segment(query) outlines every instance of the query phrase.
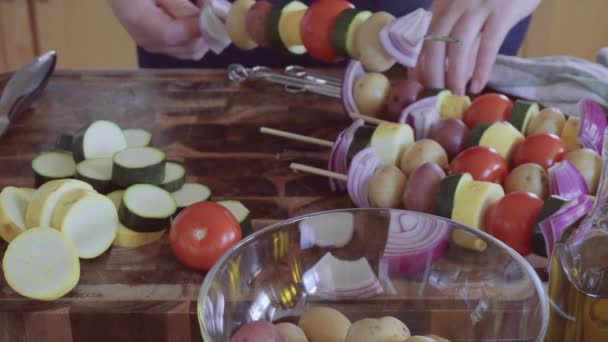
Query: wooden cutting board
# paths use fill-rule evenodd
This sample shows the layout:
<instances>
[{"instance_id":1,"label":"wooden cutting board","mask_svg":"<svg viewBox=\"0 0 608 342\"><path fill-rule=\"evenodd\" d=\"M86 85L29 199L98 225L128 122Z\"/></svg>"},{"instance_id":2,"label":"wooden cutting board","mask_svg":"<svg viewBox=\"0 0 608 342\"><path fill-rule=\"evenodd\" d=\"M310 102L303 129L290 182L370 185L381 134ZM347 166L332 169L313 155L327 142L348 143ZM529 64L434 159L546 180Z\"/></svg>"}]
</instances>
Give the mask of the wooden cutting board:
<instances>
[{"instance_id":1,"label":"wooden cutting board","mask_svg":"<svg viewBox=\"0 0 608 342\"><path fill-rule=\"evenodd\" d=\"M124 128L142 128L153 132L153 143L168 152L168 158L184 163L190 180L208 185L213 193L212 200L233 199L240 200L251 209L254 229L297 215L320 210L352 206L346 194L332 194L323 178L293 173L288 167L290 161L325 167L330 149L292 142L258 133L261 125L331 140L351 121L344 116L339 100L311 94L288 94L281 87L260 83L243 86L232 84L224 71L184 71L82 72L57 72L38 101L12 125L6 136L0 139L0 186L33 186L32 159L40 152L52 150L58 134L75 130L94 119L111 119ZM204 274L183 268L173 257L165 237L161 242L135 249L113 248L97 259L82 262L81 278L77 287L64 298L51 303L31 301L20 296L9 288L3 276L0 277L0 341L76 341L201 341L196 314L196 300ZM0 86L1 90L10 75L1 75ZM4 251L7 243L0 241L0 256Z\"/></svg>"}]
</instances>

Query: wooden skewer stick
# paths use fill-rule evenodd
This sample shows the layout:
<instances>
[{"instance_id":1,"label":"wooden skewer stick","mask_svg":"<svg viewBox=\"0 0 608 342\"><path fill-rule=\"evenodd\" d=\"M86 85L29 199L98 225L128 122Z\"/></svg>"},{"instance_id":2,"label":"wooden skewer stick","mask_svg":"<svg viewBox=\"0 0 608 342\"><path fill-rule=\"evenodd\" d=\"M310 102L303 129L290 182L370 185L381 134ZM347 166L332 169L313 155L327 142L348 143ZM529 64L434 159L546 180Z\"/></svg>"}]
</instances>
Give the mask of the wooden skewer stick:
<instances>
[{"instance_id":1,"label":"wooden skewer stick","mask_svg":"<svg viewBox=\"0 0 608 342\"><path fill-rule=\"evenodd\" d=\"M351 113L353 112L349 113L349 114L351 118L360 119L366 122L368 122L374 124L379 124L385 122L390 122L386 120L384 120L370 116L365 115L357 113Z\"/></svg>"},{"instance_id":2,"label":"wooden skewer stick","mask_svg":"<svg viewBox=\"0 0 608 342\"><path fill-rule=\"evenodd\" d=\"M261 127L260 130L261 133L272 135L289 139L317 145L327 147L333 148L334 142L326 140L315 138L297 134L265 127Z\"/></svg>"},{"instance_id":3,"label":"wooden skewer stick","mask_svg":"<svg viewBox=\"0 0 608 342\"><path fill-rule=\"evenodd\" d=\"M330 178L331 178L343 181L347 181L347 175L329 171L324 169L309 166L301 164L295 163L291 163L290 168L297 171L301 171Z\"/></svg>"}]
</instances>

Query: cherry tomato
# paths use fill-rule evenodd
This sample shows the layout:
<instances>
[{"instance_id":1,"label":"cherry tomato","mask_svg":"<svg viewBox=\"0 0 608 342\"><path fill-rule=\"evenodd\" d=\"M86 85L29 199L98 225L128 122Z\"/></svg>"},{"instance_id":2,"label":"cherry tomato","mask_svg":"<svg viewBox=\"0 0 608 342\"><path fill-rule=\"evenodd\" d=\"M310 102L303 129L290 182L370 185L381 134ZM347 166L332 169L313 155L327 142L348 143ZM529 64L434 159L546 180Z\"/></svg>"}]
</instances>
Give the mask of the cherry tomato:
<instances>
[{"instance_id":1,"label":"cherry tomato","mask_svg":"<svg viewBox=\"0 0 608 342\"><path fill-rule=\"evenodd\" d=\"M332 47L331 40L331 31L338 15L344 10L350 8L354 8L350 2L343 0L326 0L324 1L314 1L308 8L301 21L301 33L302 41L307 50L308 54L314 58L326 62L335 62L343 59L336 55Z\"/></svg>"},{"instance_id":2,"label":"cherry tomato","mask_svg":"<svg viewBox=\"0 0 608 342\"><path fill-rule=\"evenodd\" d=\"M469 107L463 115L463 120L469 129L473 129L477 125L482 122L491 123L502 121L507 121L513 106L512 101L507 97L505 95L493 93L486 93L474 99Z\"/></svg>"},{"instance_id":3,"label":"cherry tomato","mask_svg":"<svg viewBox=\"0 0 608 342\"><path fill-rule=\"evenodd\" d=\"M224 252L238 242L242 237L241 227L236 219L228 209L221 205L210 201L203 201L191 205L178 214L172 224L170 232L170 244L173 252L177 259L186 266L197 270L208 271Z\"/></svg>"},{"instance_id":4,"label":"cherry tomato","mask_svg":"<svg viewBox=\"0 0 608 342\"><path fill-rule=\"evenodd\" d=\"M516 167L522 164L529 163L535 163L547 169L564 158L568 150L567 146L565 144L558 136L547 133L541 133L529 136L516 146L513 155L513 167Z\"/></svg>"},{"instance_id":5,"label":"cherry tomato","mask_svg":"<svg viewBox=\"0 0 608 342\"><path fill-rule=\"evenodd\" d=\"M494 149L482 146L475 146L466 149L457 155L450 164L450 174L470 173L474 180L491 182L502 183L508 174L508 167L506 162L503 157L498 154Z\"/></svg>"},{"instance_id":6,"label":"cherry tomato","mask_svg":"<svg viewBox=\"0 0 608 342\"><path fill-rule=\"evenodd\" d=\"M485 218L485 231L503 242L515 250L524 257L531 253L531 236L536 218L543 205L543 200L534 194L520 191L508 193L487 212Z\"/></svg>"}]
</instances>

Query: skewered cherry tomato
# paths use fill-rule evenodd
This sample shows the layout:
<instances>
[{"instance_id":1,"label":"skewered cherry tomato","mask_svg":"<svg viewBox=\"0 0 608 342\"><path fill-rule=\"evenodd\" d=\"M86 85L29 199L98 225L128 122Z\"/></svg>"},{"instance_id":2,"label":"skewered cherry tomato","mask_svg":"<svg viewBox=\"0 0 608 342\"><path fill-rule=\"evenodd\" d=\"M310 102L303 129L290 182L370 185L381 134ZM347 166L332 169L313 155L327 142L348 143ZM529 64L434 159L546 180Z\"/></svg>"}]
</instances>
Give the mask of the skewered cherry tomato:
<instances>
[{"instance_id":1,"label":"skewered cherry tomato","mask_svg":"<svg viewBox=\"0 0 608 342\"><path fill-rule=\"evenodd\" d=\"M316 1L311 4L302 18L301 27L301 33L302 41L309 55L316 59L327 62L335 62L341 59L334 51L331 44L331 32L337 17L343 10L354 7L350 2L343 0L327 0L323 1Z\"/></svg>"},{"instance_id":2,"label":"skewered cherry tomato","mask_svg":"<svg viewBox=\"0 0 608 342\"><path fill-rule=\"evenodd\" d=\"M540 133L529 136L515 147L515 150L513 154L513 167L526 163L535 163L547 169L556 163L562 160L568 151L568 149L564 142L556 135L545 133Z\"/></svg>"},{"instance_id":3,"label":"skewered cherry tomato","mask_svg":"<svg viewBox=\"0 0 608 342\"><path fill-rule=\"evenodd\" d=\"M543 200L531 193L521 191L508 193L498 202L493 206L488 209L485 218L485 223L486 231L512 248L524 257L531 253L531 235L536 218L543 205Z\"/></svg>"},{"instance_id":4,"label":"skewered cherry tomato","mask_svg":"<svg viewBox=\"0 0 608 342\"><path fill-rule=\"evenodd\" d=\"M507 121L513 106L512 101L507 97L505 95L493 93L486 93L474 99L469 107L463 115L463 120L469 129L473 129L477 125L482 122L491 123L502 121Z\"/></svg>"},{"instance_id":5,"label":"skewered cherry tomato","mask_svg":"<svg viewBox=\"0 0 608 342\"><path fill-rule=\"evenodd\" d=\"M508 175L508 167L506 161L494 149L482 146L475 146L464 150L456 156L450 165L450 174L470 173L474 180L492 182L501 184Z\"/></svg>"}]
</instances>

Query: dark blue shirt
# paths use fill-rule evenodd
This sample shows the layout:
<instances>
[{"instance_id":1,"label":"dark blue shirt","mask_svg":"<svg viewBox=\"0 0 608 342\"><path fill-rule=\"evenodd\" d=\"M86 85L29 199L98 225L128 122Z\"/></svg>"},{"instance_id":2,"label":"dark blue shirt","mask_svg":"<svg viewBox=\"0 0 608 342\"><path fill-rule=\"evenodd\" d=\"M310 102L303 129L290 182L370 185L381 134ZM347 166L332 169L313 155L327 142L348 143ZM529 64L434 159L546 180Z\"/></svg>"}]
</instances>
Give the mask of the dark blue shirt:
<instances>
[{"instance_id":1,"label":"dark blue shirt","mask_svg":"<svg viewBox=\"0 0 608 342\"><path fill-rule=\"evenodd\" d=\"M258 48L248 51L243 51L231 45L219 55L210 52L199 61L186 61L159 54L150 53L138 47L138 59L140 67L151 68L224 68L233 63L239 63L249 67L257 65L272 67L283 67L287 65L294 64L311 67L340 66L344 63L329 64L316 60L308 55L295 55L267 48ZM432 0L351 0L355 7L372 11L386 11L398 17L411 12L421 7L428 8ZM530 21L530 16L516 25L510 32L501 47L500 53L507 55L516 55L525 37ZM273 3L280 3L282 0L269 0ZM300 0L305 3L310 4L312 0Z\"/></svg>"}]
</instances>

